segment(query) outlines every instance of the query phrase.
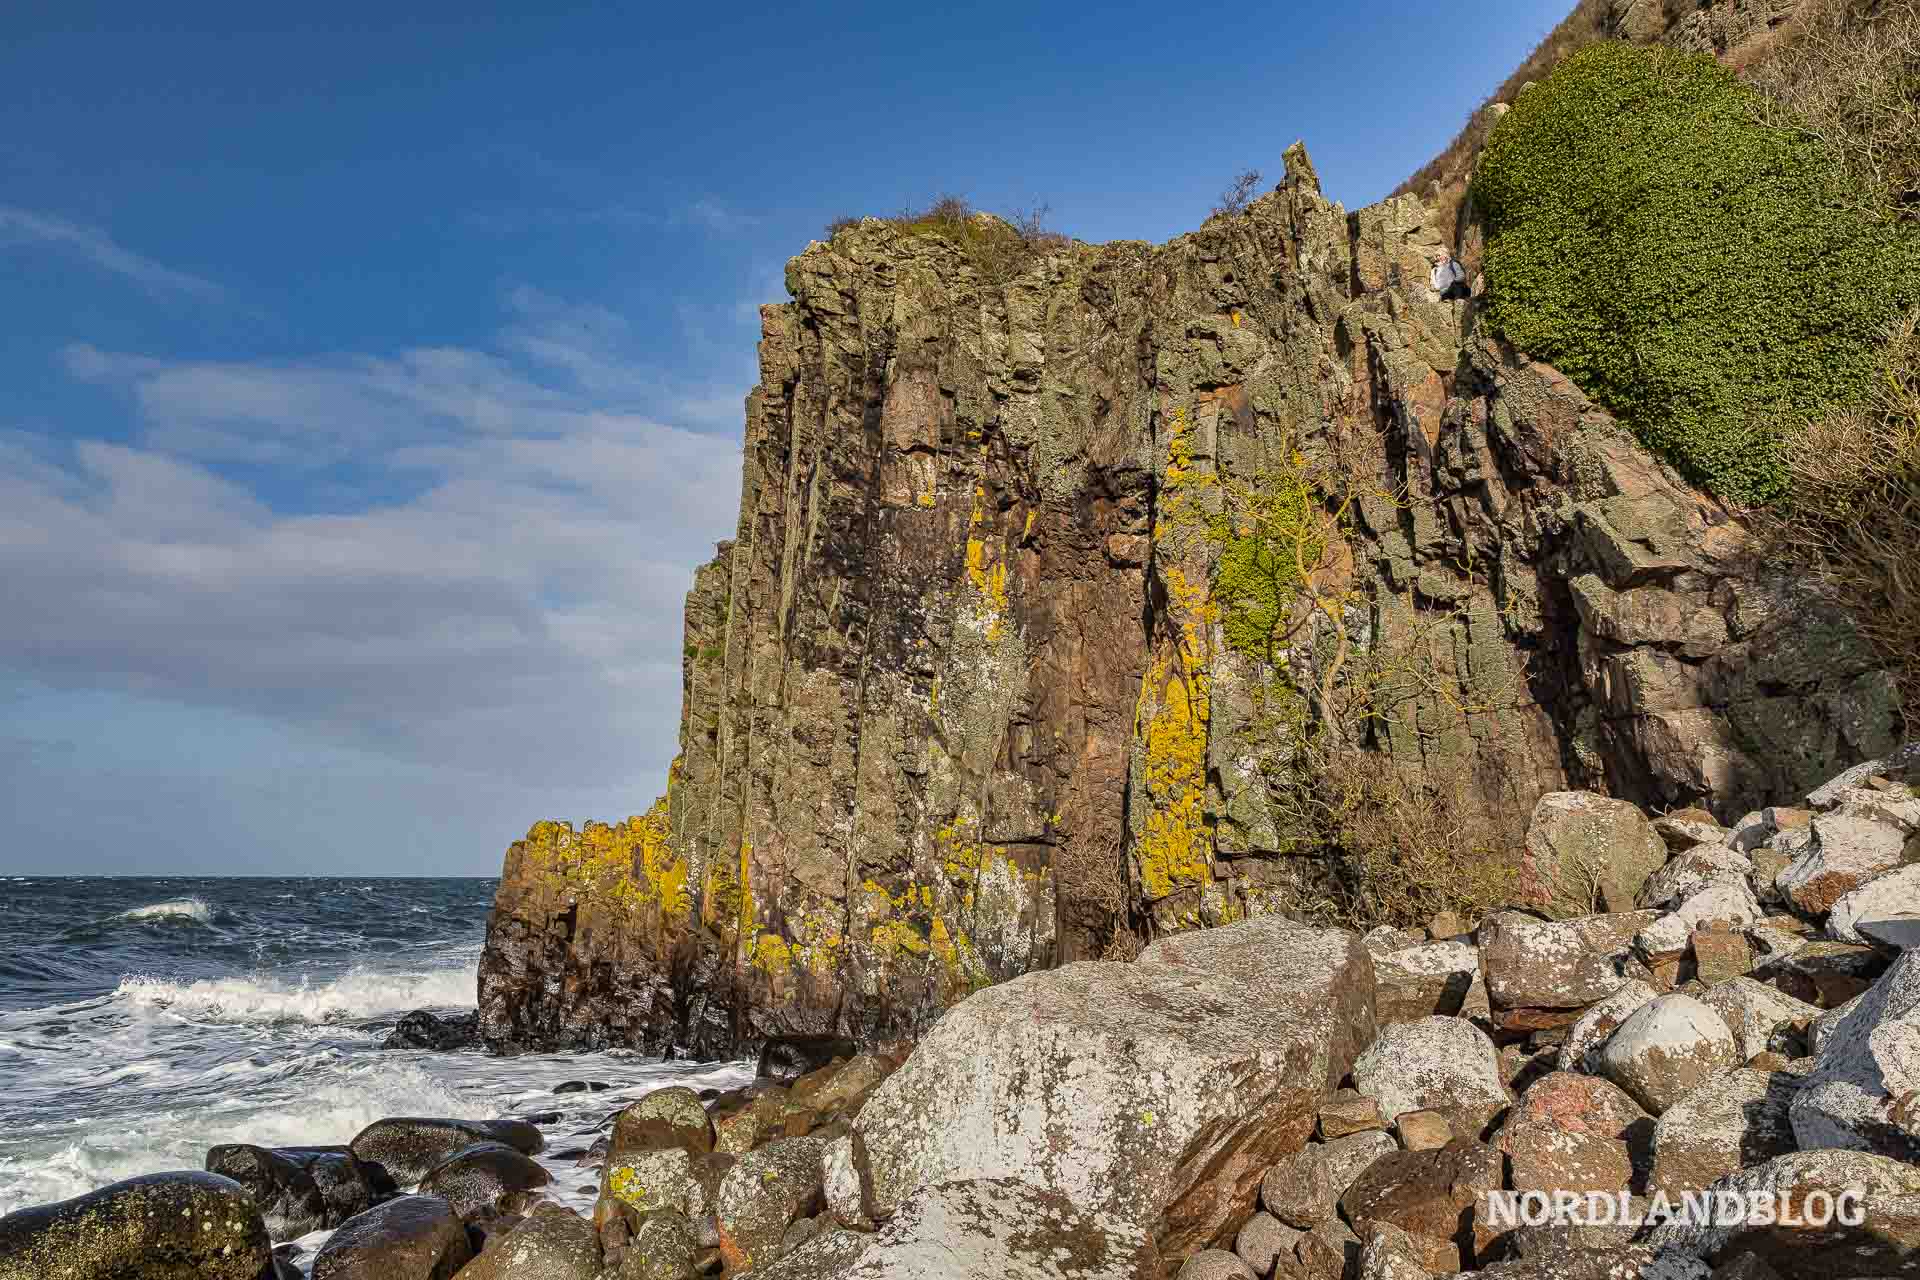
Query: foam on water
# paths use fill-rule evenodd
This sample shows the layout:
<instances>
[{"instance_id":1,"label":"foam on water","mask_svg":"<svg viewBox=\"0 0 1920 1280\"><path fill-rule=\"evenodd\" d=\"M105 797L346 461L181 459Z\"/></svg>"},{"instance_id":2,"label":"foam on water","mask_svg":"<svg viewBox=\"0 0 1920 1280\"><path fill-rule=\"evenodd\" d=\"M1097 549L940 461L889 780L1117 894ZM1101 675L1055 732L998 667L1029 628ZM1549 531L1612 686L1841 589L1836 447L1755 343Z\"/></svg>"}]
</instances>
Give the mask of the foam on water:
<instances>
[{"instance_id":1,"label":"foam on water","mask_svg":"<svg viewBox=\"0 0 1920 1280\"><path fill-rule=\"evenodd\" d=\"M142 906L119 913L115 918L128 921L151 920L174 918L193 920L203 924L210 924L213 919L213 910L207 902L198 898L182 898Z\"/></svg>"},{"instance_id":2,"label":"foam on water","mask_svg":"<svg viewBox=\"0 0 1920 1280\"><path fill-rule=\"evenodd\" d=\"M393 973L358 968L334 979L317 983L264 976L206 979L185 983L143 976L122 979L113 997L136 1009L163 1010L181 1018L210 1023L292 1023L327 1024L397 1014L423 1007L472 1007L476 994L478 965L418 973Z\"/></svg>"}]
</instances>

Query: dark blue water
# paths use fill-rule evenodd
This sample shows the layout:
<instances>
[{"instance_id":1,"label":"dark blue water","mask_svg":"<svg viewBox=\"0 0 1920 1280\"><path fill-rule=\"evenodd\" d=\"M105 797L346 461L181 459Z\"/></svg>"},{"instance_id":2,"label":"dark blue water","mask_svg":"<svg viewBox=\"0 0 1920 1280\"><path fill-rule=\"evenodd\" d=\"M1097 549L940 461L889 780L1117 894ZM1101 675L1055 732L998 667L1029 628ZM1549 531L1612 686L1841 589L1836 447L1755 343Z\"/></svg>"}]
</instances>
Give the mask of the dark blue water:
<instances>
[{"instance_id":1,"label":"dark blue water","mask_svg":"<svg viewBox=\"0 0 1920 1280\"><path fill-rule=\"evenodd\" d=\"M393 1115L491 1116L549 1110L563 1113L548 1133L553 1151L591 1133L621 1101L669 1082L732 1084L751 1074L741 1067L696 1068L623 1052L493 1059L476 1050L448 1054L379 1048L396 1017L417 1007L452 1012L474 1007L477 965L495 882L481 879L139 879L0 877L0 1213L67 1197L137 1174L201 1166L207 1146L225 1142L302 1145L345 1142L372 1120ZM587 1173L556 1162L555 1198L590 1205ZM553 1095L552 1086L570 1078L606 1081L609 1093Z\"/></svg>"}]
</instances>

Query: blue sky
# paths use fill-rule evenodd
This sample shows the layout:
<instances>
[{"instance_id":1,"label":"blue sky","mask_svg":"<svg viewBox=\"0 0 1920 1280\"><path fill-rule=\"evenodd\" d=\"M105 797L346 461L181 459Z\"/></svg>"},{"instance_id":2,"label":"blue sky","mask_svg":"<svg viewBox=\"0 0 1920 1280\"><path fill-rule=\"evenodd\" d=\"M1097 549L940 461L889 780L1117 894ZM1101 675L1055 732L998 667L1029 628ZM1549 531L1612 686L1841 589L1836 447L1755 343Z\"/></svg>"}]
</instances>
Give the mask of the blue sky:
<instances>
[{"instance_id":1,"label":"blue sky","mask_svg":"<svg viewBox=\"0 0 1920 1280\"><path fill-rule=\"evenodd\" d=\"M1284 146L1303 137L1330 195L1354 208L1377 199L1437 151L1567 8L1568 0L1446 5L704 5L336 3L316 8L250 3L28 3L0 12L0 546L0 873L217 874L495 874L503 847L538 817L619 817L650 804L675 746L682 599L691 567L733 530L742 397L753 382L758 304L783 300L782 265L838 214L886 213L950 190L995 210L1050 204L1054 226L1082 239L1165 239L1198 225L1231 175L1251 166L1277 178Z\"/></svg>"}]
</instances>

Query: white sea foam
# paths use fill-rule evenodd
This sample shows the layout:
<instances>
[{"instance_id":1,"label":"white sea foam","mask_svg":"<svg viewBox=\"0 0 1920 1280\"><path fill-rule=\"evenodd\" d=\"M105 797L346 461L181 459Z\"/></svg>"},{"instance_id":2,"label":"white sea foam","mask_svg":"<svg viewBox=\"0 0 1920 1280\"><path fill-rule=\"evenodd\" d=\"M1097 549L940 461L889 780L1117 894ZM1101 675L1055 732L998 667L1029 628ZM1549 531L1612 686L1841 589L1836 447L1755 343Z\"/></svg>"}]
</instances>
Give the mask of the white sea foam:
<instances>
[{"instance_id":1,"label":"white sea foam","mask_svg":"<svg viewBox=\"0 0 1920 1280\"><path fill-rule=\"evenodd\" d=\"M116 1000L139 1009L162 1010L197 1022L322 1024L368 1019L426 1007L473 1007L477 985L477 967L410 973L387 973L358 968L324 983L289 982L264 976L209 979L182 983L140 976L123 978L114 994Z\"/></svg>"},{"instance_id":2,"label":"white sea foam","mask_svg":"<svg viewBox=\"0 0 1920 1280\"><path fill-rule=\"evenodd\" d=\"M196 897L191 897L150 904L122 912L115 918L123 920L149 920L171 918L190 919L206 925L212 923L213 911L208 902Z\"/></svg>"}]
</instances>

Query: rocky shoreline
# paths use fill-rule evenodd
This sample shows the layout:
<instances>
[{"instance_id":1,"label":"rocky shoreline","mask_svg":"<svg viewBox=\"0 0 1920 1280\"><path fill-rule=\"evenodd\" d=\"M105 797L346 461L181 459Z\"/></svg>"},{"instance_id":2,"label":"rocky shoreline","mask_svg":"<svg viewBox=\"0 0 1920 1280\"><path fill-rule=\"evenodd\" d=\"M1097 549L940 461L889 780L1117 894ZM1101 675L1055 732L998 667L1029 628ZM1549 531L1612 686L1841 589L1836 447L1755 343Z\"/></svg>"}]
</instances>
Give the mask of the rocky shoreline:
<instances>
[{"instance_id":1,"label":"rocky shoreline","mask_svg":"<svg viewBox=\"0 0 1920 1280\"><path fill-rule=\"evenodd\" d=\"M1268 915L1159 940L1132 962L1082 961L1024 975L960 999L915 1042L860 1045L826 1036L771 1041L754 1084L731 1092L658 1089L609 1116L578 1162L597 1171L598 1200L590 1219L546 1198L545 1137L533 1120L384 1119L341 1147L216 1146L202 1171L152 1174L0 1219L0 1278L279 1280L299 1273L286 1239L330 1229L309 1270L313 1280L627 1280L1021 1277L1036 1280L1412 1280L1469 1273L1510 1280L1920 1276L1920 745L1846 771L1793 808L1765 808L1722 826L1701 810L1655 815L1584 793L1550 793L1535 808L1527 838L1528 875L1557 902L1584 883L1604 911L1589 915L1518 909L1360 935ZM1701 1194L1777 1210L1769 1223L1687 1215ZM455 1043L471 1030L414 1017L395 1043Z\"/></svg>"}]
</instances>

